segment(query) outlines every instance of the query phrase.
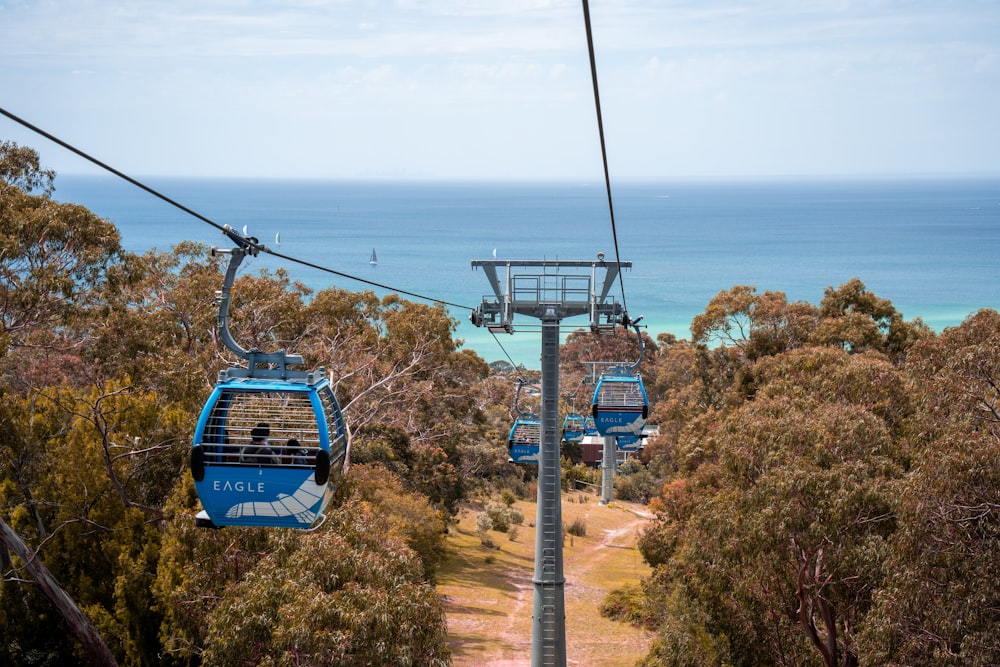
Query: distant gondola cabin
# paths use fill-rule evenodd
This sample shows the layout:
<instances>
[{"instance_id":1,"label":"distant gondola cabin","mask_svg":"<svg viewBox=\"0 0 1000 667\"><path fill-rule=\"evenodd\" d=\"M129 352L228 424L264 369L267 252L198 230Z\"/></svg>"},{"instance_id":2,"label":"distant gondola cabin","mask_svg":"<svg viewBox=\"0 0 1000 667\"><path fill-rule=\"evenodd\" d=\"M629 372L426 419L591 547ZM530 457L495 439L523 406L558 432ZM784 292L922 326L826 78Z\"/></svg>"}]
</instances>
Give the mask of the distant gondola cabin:
<instances>
[{"instance_id":1,"label":"distant gondola cabin","mask_svg":"<svg viewBox=\"0 0 1000 667\"><path fill-rule=\"evenodd\" d=\"M565 442L572 443L581 443L585 435L585 420L583 416L575 413L570 413L564 418L562 430L562 438Z\"/></svg>"},{"instance_id":2,"label":"distant gondola cabin","mask_svg":"<svg viewBox=\"0 0 1000 667\"><path fill-rule=\"evenodd\" d=\"M595 390L592 406L592 413L596 429L603 436L640 435L648 415L648 400L641 378L637 373L612 372L601 376Z\"/></svg>"},{"instance_id":3,"label":"distant gondola cabin","mask_svg":"<svg viewBox=\"0 0 1000 667\"><path fill-rule=\"evenodd\" d=\"M622 435L616 437L616 446L619 451L626 452L637 452L643 447L642 439L640 436L632 435Z\"/></svg>"},{"instance_id":4,"label":"distant gondola cabin","mask_svg":"<svg viewBox=\"0 0 1000 667\"><path fill-rule=\"evenodd\" d=\"M523 416L516 420L510 431L508 445L511 462L522 464L538 465L540 455L541 435L541 422L532 416Z\"/></svg>"}]
</instances>

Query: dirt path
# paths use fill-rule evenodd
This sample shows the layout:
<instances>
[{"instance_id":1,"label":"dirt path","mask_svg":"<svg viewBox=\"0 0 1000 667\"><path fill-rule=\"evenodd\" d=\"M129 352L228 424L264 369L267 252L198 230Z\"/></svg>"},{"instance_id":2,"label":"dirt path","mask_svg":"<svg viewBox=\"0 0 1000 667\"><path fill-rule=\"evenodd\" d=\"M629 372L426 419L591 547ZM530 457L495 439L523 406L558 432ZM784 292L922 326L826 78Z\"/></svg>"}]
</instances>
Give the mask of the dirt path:
<instances>
[{"instance_id":1,"label":"dirt path","mask_svg":"<svg viewBox=\"0 0 1000 667\"><path fill-rule=\"evenodd\" d=\"M438 589L445 597L454 666L497 667L530 667L534 554L535 503L518 502L525 519L512 542L505 534L494 532L490 534L497 548L484 548L475 532L476 511L463 511L457 529L453 528L448 539L452 554L438 576ZM623 503L601 506L592 494L563 494L562 512L564 527L579 518L586 524L586 536L567 535L563 547L568 665L610 667L632 665L647 653L652 634L602 617L598 609L609 591L650 574L635 545L639 531L649 518L642 506Z\"/></svg>"}]
</instances>

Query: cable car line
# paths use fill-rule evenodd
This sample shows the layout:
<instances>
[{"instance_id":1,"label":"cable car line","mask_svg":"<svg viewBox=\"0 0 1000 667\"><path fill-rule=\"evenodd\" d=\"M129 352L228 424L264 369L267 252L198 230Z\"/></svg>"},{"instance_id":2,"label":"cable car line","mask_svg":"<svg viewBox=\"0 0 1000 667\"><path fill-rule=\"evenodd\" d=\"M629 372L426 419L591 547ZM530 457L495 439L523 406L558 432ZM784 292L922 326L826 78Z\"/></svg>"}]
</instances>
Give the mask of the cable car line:
<instances>
[{"instance_id":1,"label":"cable car line","mask_svg":"<svg viewBox=\"0 0 1000 667\"><path fill-rule=\"evenodd\" d=\"M253 248L253 254L263 252L277 258L395 293L464 310L474 310L468 306L426 296L359 277L275 251L252 237L243 236L229 226L218 223L104 162L0 106L0 114L112 174L124 180L170 205L213 227L229 237L239 245ZM513 367L517 368L510 355L495 334L492 334L495 341Z\"/></svg>"},{"instance_id":2,"label":"cable car line","mask_svg":"<svg viewBox=\"0 0 1000 667\"><path fill-rule=\"evenodd\" d=\"M232 238L236 231L227 231L227 226L216 222L107 164L12 113L0 106L0 113L23 126L105 170L186 213L208 224ZM281 259L362 283L370 286L427 301L446 305L465 310L473 310L468 306L454 303L372 281L281 253L275 251L251 237L242 237L257 250Z\"/></svg>"},{"instance_id":3,"label":"cable car line","mask_svg":"<svg viewBox=\"0 0 1000 667\"><path fill-rule=\"evenodd\" d=\"M496 335L496 333L490 330L491 335L506 357L508 361L515 370L518 369L518 364L515 363L499 339Z\"/></svg>"},{"instance_id":4,"label":"cable car line","mask_svg":"<svg viewBox=\"0 0 1000 667\"><path fill-rule=\"evenodd\" d=\"M36 133L130 183L198 219L214 227L220 231L224 231L223 226L198 213L122 172L38 127L8 111L0 106L0 113Z\"/></svg>"},{"instance_id":5,"label":"cable car line","mask_svg":"<svg viewBox=\"0 0 1000 667\"><path fill-rule=\"evenodd\" d=\"M582 0L582 4L585 24L596 112L607 195L613 240L616 260L620 263L620 257L614 212L605 137L604 133L599 91L597 71L588 0ZM622 304L626 314L628 311L622 274L620 271L618 275L622 296Z\"/></svg>"},{"instance_id":6,"label":"cable car line","mask_svg":"<svg viewBox=\"0 0 1000 667\"><path fill-rule=\"evenodd\" d=\"M395 293L413 297L422 300L454 307L465 310L472 310L470 306L462 305L423 295L372 281L345 273L304 260L292 257L275 251L265 246L261 246L261 250L272 256L342 277Z\"/></svg>"}]
</instances>

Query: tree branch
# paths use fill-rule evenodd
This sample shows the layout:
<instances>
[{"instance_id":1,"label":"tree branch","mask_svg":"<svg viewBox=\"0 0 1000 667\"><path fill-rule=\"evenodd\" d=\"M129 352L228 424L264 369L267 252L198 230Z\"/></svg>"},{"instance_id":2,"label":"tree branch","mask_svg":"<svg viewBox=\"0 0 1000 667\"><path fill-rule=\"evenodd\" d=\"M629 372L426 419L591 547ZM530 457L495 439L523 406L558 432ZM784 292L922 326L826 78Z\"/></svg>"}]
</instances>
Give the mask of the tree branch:
<instances>
[{"instance_id":1,"label":"tree branch","mask_svg":"<svg viewBox=\"0 0 1000 667\"><path fill-rule=\"evenodd\" d=\"M45 595L54 605L82 646L92 665L118 666L115 657L90 620L82 611L44 565L1 517L0 520L0 541L14 554L24 562L25 568Z\"/></svg>"}]
</instances>

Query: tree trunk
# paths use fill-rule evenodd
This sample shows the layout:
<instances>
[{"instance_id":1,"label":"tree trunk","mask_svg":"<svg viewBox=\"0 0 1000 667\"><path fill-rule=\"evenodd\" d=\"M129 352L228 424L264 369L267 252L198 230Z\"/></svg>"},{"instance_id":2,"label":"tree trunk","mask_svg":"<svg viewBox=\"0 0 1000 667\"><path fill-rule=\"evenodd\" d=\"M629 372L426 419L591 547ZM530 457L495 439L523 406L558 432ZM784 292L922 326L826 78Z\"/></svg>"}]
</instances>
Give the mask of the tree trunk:
<instances>
[{"instance_id":1,"label":"tree trunk","mask_svg":"<svg viewBox=\"0 0 1000 667\"><path fill-rule=\"evenodd\" d=\"M24 562L24 567L35 581L47 598L51 601L82 645L92 664L117 667L117 662L112 653L89 619L81 610L44 565L25 544L13 529L0 517L0 540L10 551Z\"/></svg>"}]
</instances>

